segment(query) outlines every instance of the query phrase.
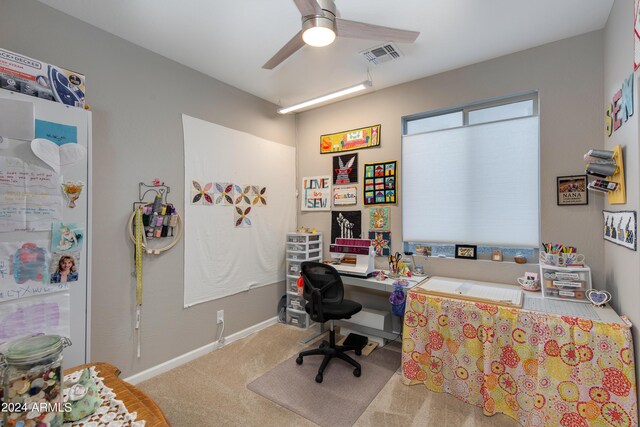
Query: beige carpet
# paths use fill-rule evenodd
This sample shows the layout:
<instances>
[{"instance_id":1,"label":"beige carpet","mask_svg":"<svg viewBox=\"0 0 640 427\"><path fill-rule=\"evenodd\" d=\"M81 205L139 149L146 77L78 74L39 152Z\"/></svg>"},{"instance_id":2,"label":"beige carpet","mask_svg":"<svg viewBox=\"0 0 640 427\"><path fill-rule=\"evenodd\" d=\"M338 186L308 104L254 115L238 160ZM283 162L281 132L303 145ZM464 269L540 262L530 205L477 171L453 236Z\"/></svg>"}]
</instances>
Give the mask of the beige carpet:
<instances>
[{"instance_id":1,"label":"beige carpet","mask_svg":"<svg viewBox=\"0 0 640 427\"><path fill-rule=\"evenodd\" d=\"M173 427L256 426L317 426L306 419L247 389L247 385L306 347L297 342L310 332L282 324L277 324L231 344L191 362L139 384L140 388L155 400L162 409ZM406 386L402 384L400 375L394 374L385 386L353 425L360 427L405 427L409 426L460 427L519 427L517 422L503 415L485 417L480 409L464 403L449 395L430 392L423 386Z\"/></svg>"},{"instance_id":2,"label":"beige carpet","mask_svg":"<svg viewBox=\"0 0 640 427\"><path fill-rule=\"evenodd\" d=\"M295 355L249 384L249 389L323 427L351 427L400 366L400 353L382 348L375 351L368 356L356 356L349 352L362 366L362 376L357 378L353 374L353 367L340 359L333 359L325 369L323 382L319 384L314 381L323 356L306 356L302 365L297 365Z\"/></svg>"}]
</instances>

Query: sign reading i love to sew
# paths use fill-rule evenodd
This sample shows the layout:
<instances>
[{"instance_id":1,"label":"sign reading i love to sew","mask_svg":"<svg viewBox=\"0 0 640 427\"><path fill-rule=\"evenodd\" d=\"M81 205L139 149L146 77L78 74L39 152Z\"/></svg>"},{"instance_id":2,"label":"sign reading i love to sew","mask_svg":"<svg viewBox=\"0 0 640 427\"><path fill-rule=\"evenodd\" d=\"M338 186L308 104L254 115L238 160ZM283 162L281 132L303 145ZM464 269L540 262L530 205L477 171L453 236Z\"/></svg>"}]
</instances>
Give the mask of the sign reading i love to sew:
<instances>
[{"instance_id":1,"label":"sign reading i love to sew","mask_svg":"<svg viewBox=\"0 0 640 427\"><path fill-rule=\"evenodd\" d=\"M304 177L302 180L302 201L301 210L305 211L312 210L331 210L331 176L316 176L314 177Z\"/></svg>"}]
</instances>

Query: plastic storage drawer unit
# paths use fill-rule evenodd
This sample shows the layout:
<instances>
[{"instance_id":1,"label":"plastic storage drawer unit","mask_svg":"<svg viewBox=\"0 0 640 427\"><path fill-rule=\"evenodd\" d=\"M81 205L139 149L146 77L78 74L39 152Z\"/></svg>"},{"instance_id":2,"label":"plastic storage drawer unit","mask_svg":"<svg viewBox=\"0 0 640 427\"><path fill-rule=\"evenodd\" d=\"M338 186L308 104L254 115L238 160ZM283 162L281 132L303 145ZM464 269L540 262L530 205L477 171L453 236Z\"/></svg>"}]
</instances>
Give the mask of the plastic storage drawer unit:
<instances>
[{"instance_id":1,"label":"plastic storage drawer unit","mask_svg":"<svg viewBox=\"0 0 640 427\"><path fill-rule=\"evenodd\" d=\"M586 296L586 292L592 288L591 277L591 272L589 266L581 267L560 267L542 264L540 266L543 295L546 298L567 300L579 302L589 302Z\"/></svg>"}]
</instances>

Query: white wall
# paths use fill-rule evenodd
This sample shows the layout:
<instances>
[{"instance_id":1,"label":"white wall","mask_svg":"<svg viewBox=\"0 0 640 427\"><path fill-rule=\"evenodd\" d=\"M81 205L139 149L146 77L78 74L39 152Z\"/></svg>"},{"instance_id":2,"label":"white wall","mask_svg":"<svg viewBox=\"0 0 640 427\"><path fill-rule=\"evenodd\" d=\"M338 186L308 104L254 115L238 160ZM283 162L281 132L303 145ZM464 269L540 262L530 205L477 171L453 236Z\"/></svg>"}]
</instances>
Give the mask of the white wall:
<instances>
[{"instance_id":1,"label":"white wall","mask_svg":"<svg viewBox=\"0 0 640 427\"><path fill-rule=\"evenodd\" d=\"M87 100L93 112L93 191L92 358L116 364L128 376L215 341L219 332L216 322L216 310L225 309L225 334L232 334L275 316L277 303L284 290L284 284L270 285L183 310L183 241L169 252L144 263L144 282L142 344L142 359L136 359L134 331L135 289L133 247L127 235L126 223L138 194L138 182L149 182L157 177L171 187L169 199L177 208L179 213L184 213L183 199L184 160L181 117L182 113L289 145L295 144L295 119L277 115L276 106L137 46L32 0L2 0L0 11L0 47L84 73L87 77Z\"/></svg>"},{"instance_id":2,"label":"white wall","mask_svg":"<svg viewBox=\"0 0 640 427\"><path fill-rule=\"evenodd\" d=\"M319 155L319 135L377 124L381 124L381 147L358 151L360 190L358 209L362 209L364 232L368 226L368 210L362 205L362 164L377 161L401 159L401 117L407 115L535 90L539 91L540 114L541 186L541 240L576 245L592 267L595 286L604 286L604 266L600 216L604 198L592 193L589 206L556 206L556 176L584 174L583 154L590 148L601 146L603 127L602 109L603 53L603 33L598 31L531 49L371 93L313 110L300 113L298 118L299 174L303 177L330 173L332 154ZM512 283L524 271L535 271L538 265L519 266L511 262L472 261L428 258L426 269L430 274ZM330 235L330 213L299 212L299 225L312 226ZM391 206L391 226L393 251L401 251L401 205ZM375 86L375 67L372 71ZM403 196L400 182L400 201ZM325 252L329 242L326 238Z\"/></svg>"},{"instance_id":3,"label":"white wall","mask_svg":"<svg viewBox=\"0 0 640 427\"><path fill-rule=\"evenodd\" d=\"M640 377L640 369L637 358L640 353L640 335L637 328L640 323L640 252L633 251L606 241L604 247L605 261L606 289L613 294L612 305L617 311L626 315L635 326L632 330L634 341L634 352L636 356L636 378ZM622 83L633 71L634 47L633 43L634 5L633 0L616 0L609 17L604 34L604 91L603 106L611 103L612 97L621 87ZM634 84L634 98L635 110L633 116L609 137L604 136L604 148L610 148L621 143L623 147L627 201L624 205L606 205L606 209L614 211L623 210L631 210L638 211L640 200L640 151L638 147L640 113L638 111L638 88L639 82L636 74ZM601 116L604 120L604 106L601 112Z\"/></svg>"}]
</instances>

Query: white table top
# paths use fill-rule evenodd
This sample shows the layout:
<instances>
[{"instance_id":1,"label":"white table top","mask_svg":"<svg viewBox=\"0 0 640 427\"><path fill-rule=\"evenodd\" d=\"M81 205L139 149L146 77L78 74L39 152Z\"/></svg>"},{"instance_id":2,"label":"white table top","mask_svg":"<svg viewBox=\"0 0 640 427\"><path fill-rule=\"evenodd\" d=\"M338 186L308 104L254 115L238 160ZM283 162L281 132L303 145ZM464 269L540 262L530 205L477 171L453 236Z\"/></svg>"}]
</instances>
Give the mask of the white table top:
<instances>
[{"instance_id":1,"label":"white table top","mask_svg":"<svg viewBox=\"0 0 640 427\"><path fill-rule=\"evenodd\" d=\"M400 278L388 278L382 281L377 280L375 277L364 278L346 275L341 275L342 280L344 285L356 286L371 289L383 291L391 293L394 289L393 283L397 280L407 280L410 284L405 288L408 289L427 279L428 276L398 277Z\"/></svg>"},{"instance_id":2,"label":"white table top","mask_svg":"<svg viewBox=\"0 0 640 427\"><path fill-rule=\"evenodd\" d=\"M608 304L604 307L595 307L590 304L586 303L575 302L544 298L541 292L528 292L524 291L524 297L523 310L538 311L561 315L572 315L572 313L589 312L592 308L597 317L592 320L608 323L626 324L614 310ZM382 281L377 280L375 277L363 278L345 275L341 275L343 284L388 292L392 292L395 289L393 283L397 280L403 279L409 281L410 285L405 289L409 289L427 279L429 276L419 276L395 278L388 278ZM475 282L471 280L465 280L465 282ZM515 288L518 286L512 285L507 285Z\"/></svg>"}]
</instances>

